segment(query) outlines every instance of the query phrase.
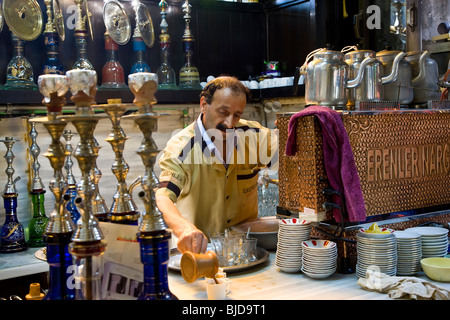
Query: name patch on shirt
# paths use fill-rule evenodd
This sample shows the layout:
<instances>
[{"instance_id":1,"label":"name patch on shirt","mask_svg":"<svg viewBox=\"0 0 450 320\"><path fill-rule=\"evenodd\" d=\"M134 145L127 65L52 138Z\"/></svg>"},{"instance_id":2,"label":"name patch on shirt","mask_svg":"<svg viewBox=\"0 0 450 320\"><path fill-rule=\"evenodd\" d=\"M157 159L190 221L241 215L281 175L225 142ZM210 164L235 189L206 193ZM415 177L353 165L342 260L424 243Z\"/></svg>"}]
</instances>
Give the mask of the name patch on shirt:
<instances>
[{"instance_id":1,"label":"name patch on shirt","mask_svg":"<svg viewBox=\"0 0 450 320\"><path fill-rule=\"evenodd\" d=\"M257 183L255 183L255 184L247 188L243 188L243 192L244 194L248 193L252 191L257 187Z\"/></svg>"}]
</instances>

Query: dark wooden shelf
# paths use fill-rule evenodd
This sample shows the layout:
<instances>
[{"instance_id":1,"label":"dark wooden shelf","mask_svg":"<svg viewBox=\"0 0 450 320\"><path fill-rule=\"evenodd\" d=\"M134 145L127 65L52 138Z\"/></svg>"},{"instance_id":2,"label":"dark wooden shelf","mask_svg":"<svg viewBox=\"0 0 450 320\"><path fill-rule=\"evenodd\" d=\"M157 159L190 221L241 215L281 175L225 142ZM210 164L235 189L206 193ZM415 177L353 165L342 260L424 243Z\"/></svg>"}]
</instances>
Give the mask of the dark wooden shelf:
<instances>
[{"instance_id":1,"label":"dark wooden shelf","mask_svg":"<svg viewBox=\"0 0 450 320\"><path fill-rule=\"evenodd\" d=\"M43 97L41 93L37 90L13 89L15 90L0 90L0 106L6 106L9 112L0 114L0 117L4 117L19 116L29 114L31 109L35 110L35 107L41 108L45 113L45 108L42 103ZM155 95L159 106L166 104L195 104L199 103L201 90L158 90ZM106 104L108 99L122 99L122 103L133 103L134 96L129 89L98 89L95 98L97 104ZM279 97L289 97L293 96L293 88L290 86L286 87L279 87L263 89L252 89L251 92L252 95L251 102L257 102L266 99L271 99ZM297 96L304 96L304 85L298 87ZM70 99L72 93L68 92L66 96L67 105L73 105Z\"/></svg>"}]
</instances>

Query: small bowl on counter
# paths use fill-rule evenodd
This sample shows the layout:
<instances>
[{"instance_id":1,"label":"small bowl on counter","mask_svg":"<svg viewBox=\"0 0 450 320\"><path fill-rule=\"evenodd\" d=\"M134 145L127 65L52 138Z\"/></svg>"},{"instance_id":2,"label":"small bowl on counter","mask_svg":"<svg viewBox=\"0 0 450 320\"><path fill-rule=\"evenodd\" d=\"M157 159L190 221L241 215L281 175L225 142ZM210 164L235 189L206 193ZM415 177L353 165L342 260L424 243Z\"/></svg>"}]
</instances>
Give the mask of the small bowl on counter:
<instances>
[{"instance_id":1,"label":"small bowl on counter","mask_svg":"<svg viewBox=\"0 0 450 320\"><path fill-rule=\"evenodd\" d=\"M433 280L441 282L450 282L450 259L443 257L428 257L430 258L425 258L420 261L423 270L428 277Z\"/></svg>"},{"instance_id":2,"label":"small bowl on counter","mask_svg":"<svg viewBox=\"0 0 450 320\"><path fill-rule=\"evenodd\" d=\"M360 228L359 231L360 233L369 238L381 239L391 237L395 230L387 228L380 228L375 232L370 228Z\"/></svg>"},{"instance_id":3,"label":"small bowl on counter","mask_svg":"<svg viewBox=\"0 0 450 320\"><path fill-rule=\"evenodd\" d=\"M267 217L260 217L255 219L247 220L230 228L232 229L230 230L247 233L249 230L249 237L258 239L257 244L258 247L268 250L275 250L277 247L278 232L279 220L274 216Z\"/></svg>"}]
</instances>

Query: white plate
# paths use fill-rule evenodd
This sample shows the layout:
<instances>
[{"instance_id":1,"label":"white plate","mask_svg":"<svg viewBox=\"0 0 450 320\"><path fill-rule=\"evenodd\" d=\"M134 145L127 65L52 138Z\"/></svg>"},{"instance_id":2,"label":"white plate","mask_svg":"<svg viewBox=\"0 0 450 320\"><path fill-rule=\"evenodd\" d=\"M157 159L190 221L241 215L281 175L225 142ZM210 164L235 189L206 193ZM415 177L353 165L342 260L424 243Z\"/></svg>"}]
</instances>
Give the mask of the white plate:
<instances>
[{"instance_id":1,"label":"white plate","mask_svg":"<svg viewBox=\"0 0 450 320\"><path fill-rule=\"evenodd\" d=\"M405 229L405 231L410 231L418 233L424 236L435 236L444 235L448 234L449 230L445 228L437 227L415 227L411 228Z\"/></svg>"},{"instance_id":2,"label":"white plate","mask_svg":"<svg viewBox=\"0 0 450 320\"><path fill-rule=\"evenodd\" d=\"M306 271L305 272L302 268L302 272L306 274L308 276L315 279L324 279L329 277L336 272L335 271L335 269L332 273L331 271L327 273L323 274L324 273L313 273Z\"/></svg>"},{"instance_id":3,"label":"white plate","mask_svg":"<svg viewBox=\"0 0 450 320\"><path fill-rule=\"evenodd\" d=\"M300 271L301 269L301 267L283 267L277 266L279 267L281 271L288 273L295 273Z\"/></svg>"},{"instance_id":4,"label":"white plate","mask_svg":"<svg viewBox=\"0 0 450 320\"><path fill-rule=\"evenodd\" d=\"M398 241L406 240L410 240L417 239L420 241L421 236L419 233L411 231L395 231L394 234Z\"/></svg>"}]
</instances>

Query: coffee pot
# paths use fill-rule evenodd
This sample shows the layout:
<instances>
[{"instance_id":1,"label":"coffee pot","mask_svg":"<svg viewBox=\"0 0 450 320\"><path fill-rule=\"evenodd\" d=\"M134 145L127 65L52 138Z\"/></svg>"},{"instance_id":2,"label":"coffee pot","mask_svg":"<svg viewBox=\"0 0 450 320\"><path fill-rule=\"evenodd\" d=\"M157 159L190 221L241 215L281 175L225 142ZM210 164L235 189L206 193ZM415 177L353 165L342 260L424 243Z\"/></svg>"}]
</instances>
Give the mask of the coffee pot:
<instances>
[{"instance_id":1,"label":"coffee pot","mask_svg":"<svg viewBox=\"0 0 450 320\"><path fill-rule=\"evenodd\" d=\"M412 101L414 96L412 84L412 70L411 65L404 57L399 61L398 70L398 75L396 80L389 83L383 84L384 98L385 101L398 101L400 105L409 105ZM402 51L390 50L386 49L378 52L376 54L377 59L380 60L383 66L383 76L389 75L394 67L394 60Z\"/></svg>"},{"instance_id":2,"label":"coffee pot","mask_svg":"<svg viewBox=\"0 0 450 320\"><path fill-rule=\"evenodd\" d=\"M414 97L411 103L418 105L424 104L431 100L440 100L439 75L438 66L436 61L430 57L431 52L427 51L412 51L407 54L406 60L409 61L412 67L412 75L413 77L412 82Z\"/></svg>"},{"instance_id":3,"label":"coffee pot","mask_svg":"<svg viewBox=\"0 0 450 320\"><path fill-rule=\"evenodd\" d=\"M365 66L360 84L356 87L347 89L348 106L354 105L358 101L384 101L383 89L383 85L390 83L396 80L398 76L398 69L400 61L408 54L401 52L395 57L392 65L391 72L386 76L382 77L382 63L376 57L376 52L369 50L357 50L355 46L349 48L355 48L356 50L346 53L344 57L345 61L349 66L349 73L350 77L355 77L361 68L362 63L368 56L372 59ZM345 52L346 48L341 51Z\"/></svg>"},{"instance_id":4,"label":"coffee pot","mask_svg":"<svg viewBox=\"0 0 450 320\"><path fill-rule=\"evenodd\" d=\"M344 60L344 53L323 48L315 50L308 55L305 62L298 72L305 76L305 99L307 105L319 105L326 106L338 109L346 106L347 100L346 89L358 86L361 82L363 70L373 59L370 57L365 58L361 63L361 67L355 78L350 80L348 79L349 73L349 67ZM313 60L308 62L313 55ZM298 82L294 80L294 86Z\"/></svg>"}]
</instances>

